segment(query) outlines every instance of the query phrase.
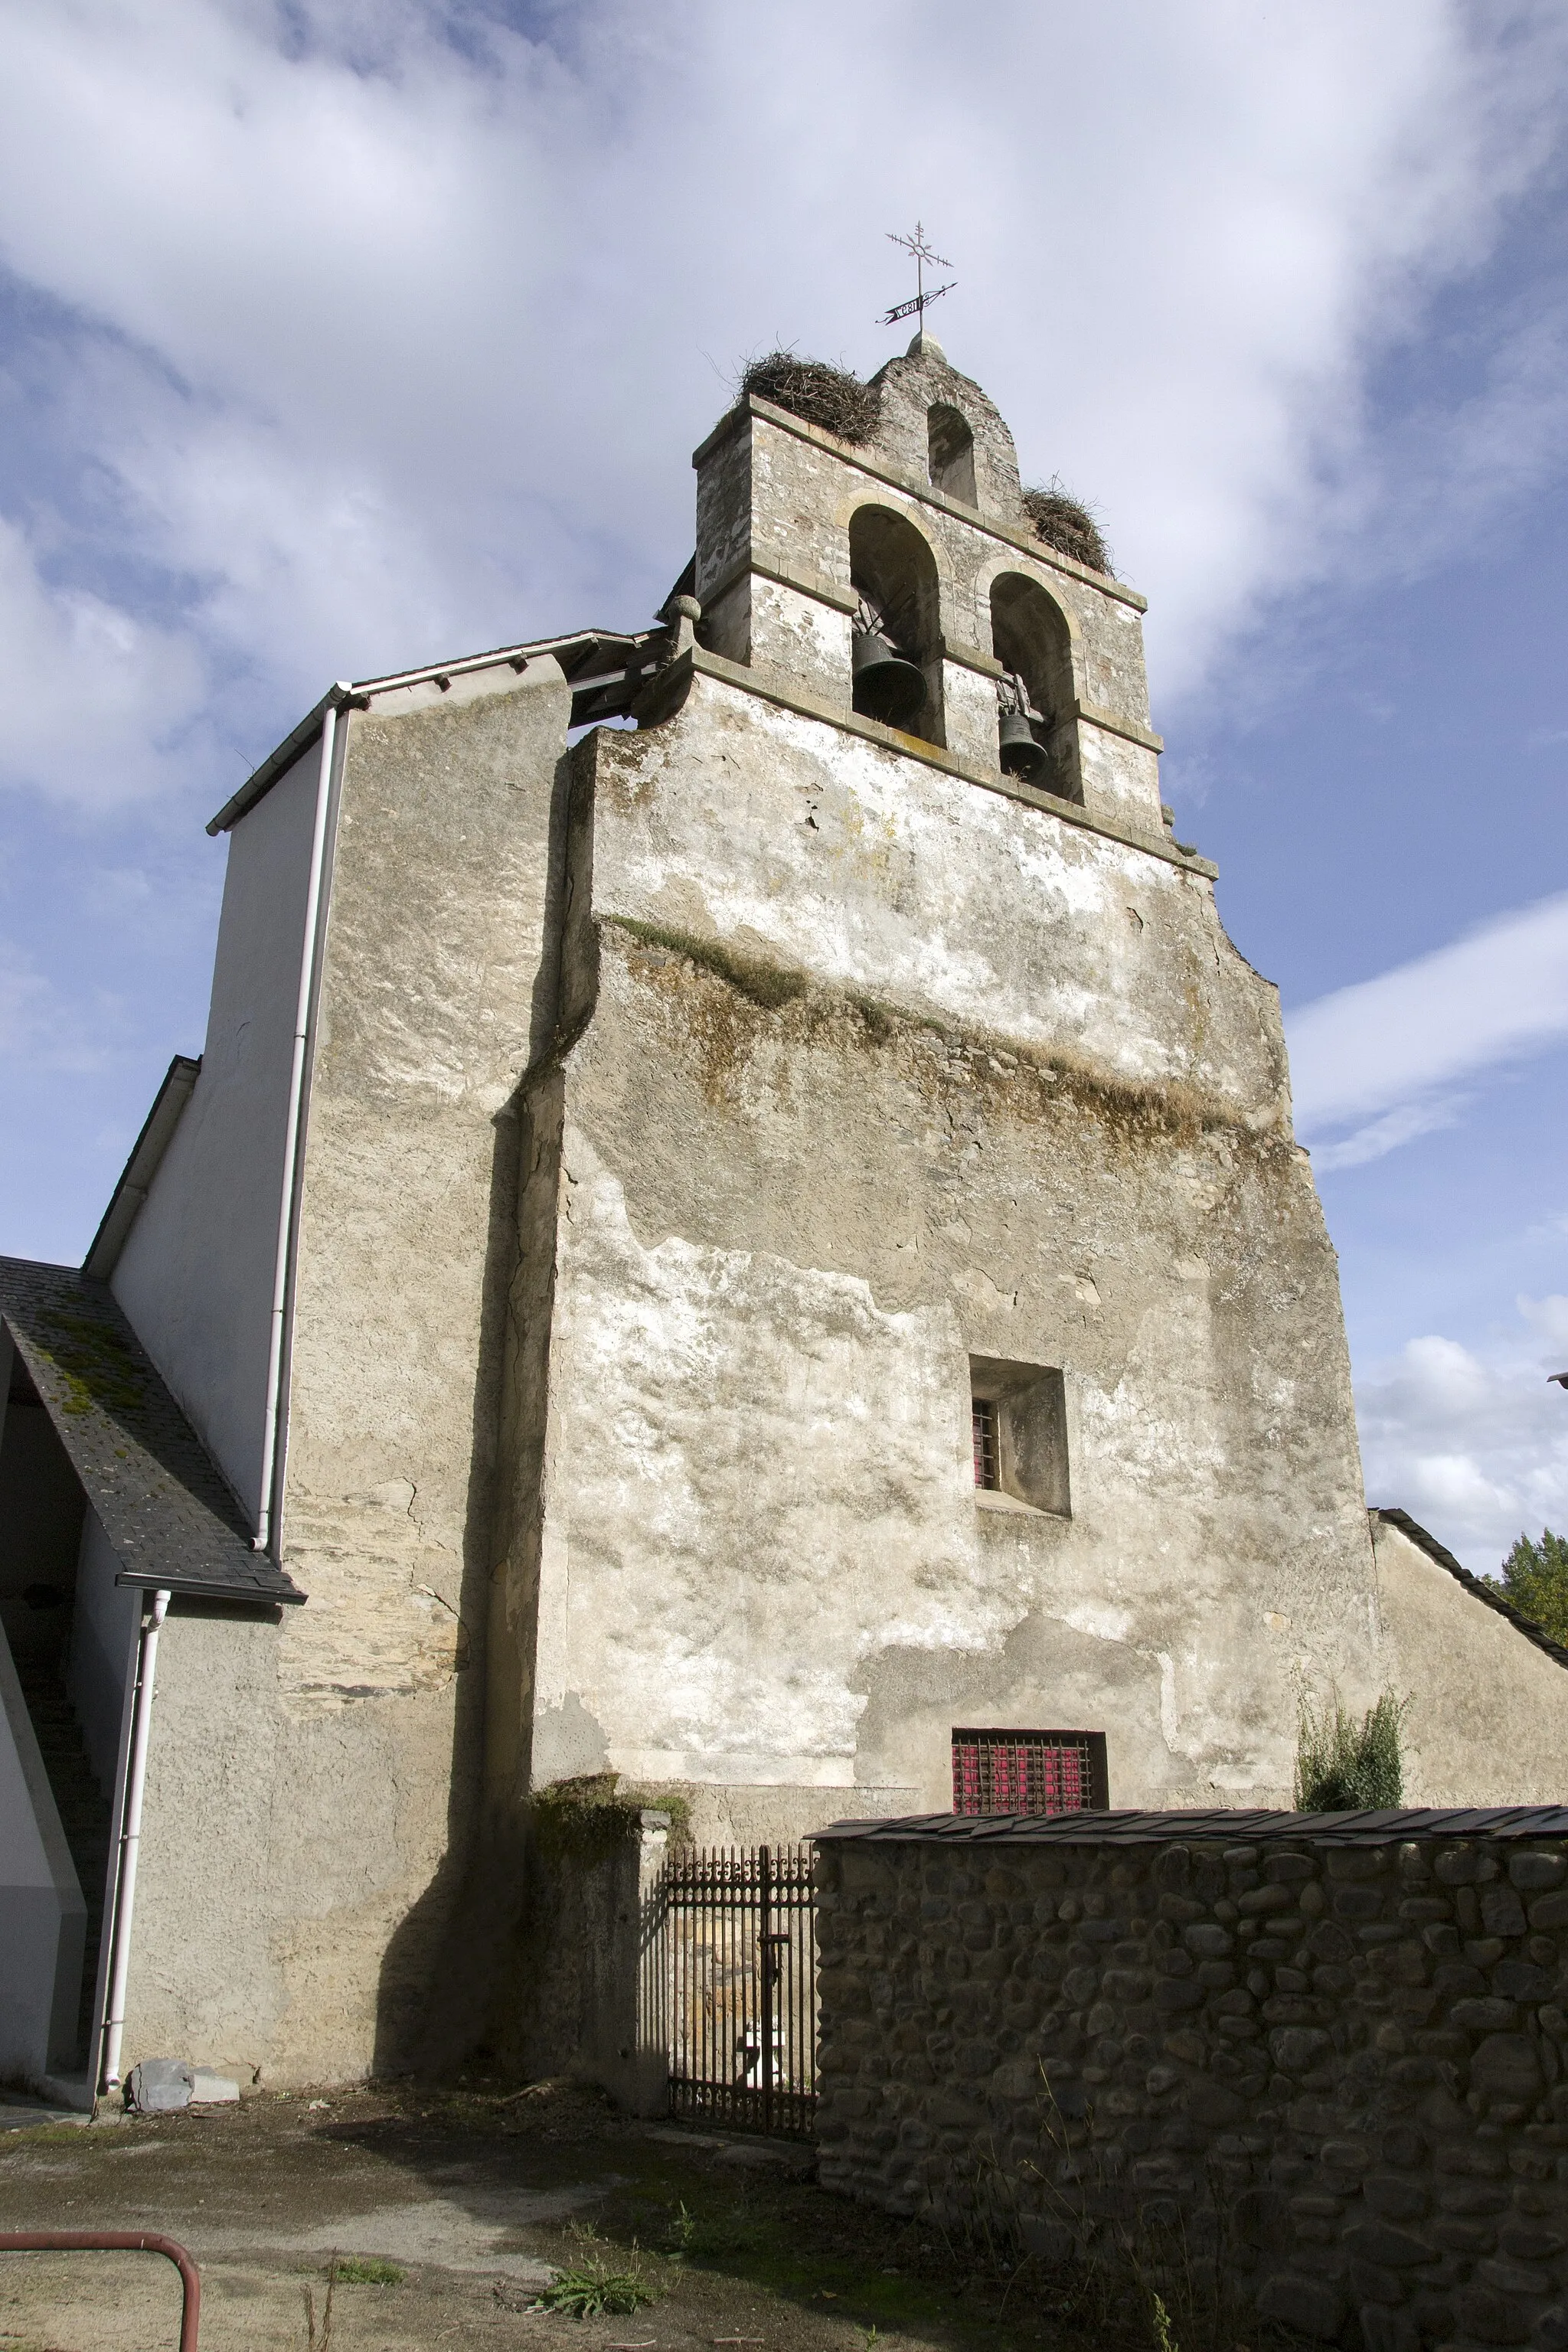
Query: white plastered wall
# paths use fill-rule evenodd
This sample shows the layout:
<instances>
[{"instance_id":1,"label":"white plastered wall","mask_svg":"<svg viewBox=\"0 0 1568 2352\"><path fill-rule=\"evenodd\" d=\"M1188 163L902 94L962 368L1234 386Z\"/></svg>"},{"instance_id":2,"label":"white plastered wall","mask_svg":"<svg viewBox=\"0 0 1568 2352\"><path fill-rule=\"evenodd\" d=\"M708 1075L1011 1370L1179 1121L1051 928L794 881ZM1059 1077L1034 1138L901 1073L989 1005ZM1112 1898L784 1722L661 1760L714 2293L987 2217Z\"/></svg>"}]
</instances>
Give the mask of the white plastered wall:
<instances>
[{"instance_id":1,"label":"white plastered wall","mask_svg":"<svg viewBox=\"0 0 1568 2352\"><path fill-rule=\"evenodd\" d=\"M1540 1648L1502 1613L1488 1606L1397 1527L1373 1514L1373 1520L1387 1686L1407 1703L1402 1728L1405 1803L1419 1806L1491 1806L1568 1802L1568 1668Z\"/></svg>"},{"instance_id":2,"label":"white plastered wall","mask_svg":"<svg viewBox=\"0 0 1568 2352\"><path fill-rule=\"evenodd\" d=\"M111 1277L111 1287L149 1353L247 1508L259 1505L268 1349L291 1056L320 750L313 744L233 828L202 1070Z\"/></svg>"}]
</instances>

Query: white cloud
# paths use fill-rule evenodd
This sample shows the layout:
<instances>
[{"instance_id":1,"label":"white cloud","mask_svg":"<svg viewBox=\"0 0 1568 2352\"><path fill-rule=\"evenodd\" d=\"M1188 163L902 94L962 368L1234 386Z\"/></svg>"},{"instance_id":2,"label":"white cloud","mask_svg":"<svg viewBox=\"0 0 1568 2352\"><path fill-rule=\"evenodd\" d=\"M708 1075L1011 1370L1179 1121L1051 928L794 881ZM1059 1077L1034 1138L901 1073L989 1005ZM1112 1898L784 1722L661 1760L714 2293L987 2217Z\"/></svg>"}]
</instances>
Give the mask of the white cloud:
<instances>
[{"instance_id":1,"label":"white cloud","mask_svg":"<svg viewBox=\"0 0 1568 2352\"><path fill-rule=\"evenodd\" d=\"M1478 1350L1431 1334L1410 1340L1394 1361L1357 1384L1358 1409L1369 1501L1405 1507L1477 1573L1493 1573L1519 1533L1539 1534L1543 1525L1568 1533L1568 1394L1548 1382L1547 1375L1568 1365L1568 1298L1518 1299L1519 1326Z\"/></svg>"},{"instance_id":2,"label":"white cloud","mask_svg":"<svg viewBox=\"0 0 1568 2352\"><path fill-rule=\"evenodd\" d=\"M1464 1097L1451 1097L1442 1099L1404 1104L1353 1130L1347 1138L1311 1146L1314 1164L1320 1173L1367 1164L1406 1142L1455 1124L1467 1106Z\"/></svg>"},{"instance_id":3,"label":"white cloud","mask_svg":"<svg viewBox=\"0 0 1568 2352\"><path fill-rule=\"evenodd\" d=\"M0 516L0 700L5 715L0 736L0 781L39 787L61 800L132 798L160 778L165 748L200 705L205 682L200 656L188 638L139 618L130 610L81 589L49 583L24 532Z\"/></svg>"},{"instance_id":4,"label":"white cloud","mask_svg":"<svg viewBox=\"0 0 1568 2352\"><path fill-rule=\"evenodd\" d=\"M1505 38L1456 0L1373 11L1353 1L1131 0L1110 11L1063 0L998 0L974 28L930 0L738 10L707 0L657 16L626 0L539 9L531 37L480 7L242 0L0 0L0 223L10 268L64 310L40 377L62 476L58 520L121 564L159 566L181 606L180 637L197 669L252 679L258 699L304 698L330 676L594 617L637 621L689 551L691 490L684 456L726 400L711 367L778 338L869 368L899 341L869 322L903 288L882 232L921 213L958 264L943 338L1010 415L1030 473L1061 472L1103 502L1125 568L1154 596L1151 641L1166 696L1194 680L1264 595L1321 570L1347 530L1374 530L1390 499L1364 414L1368 368L1414 325L1429 291L1478 264L1551 150L1568 27L1551 7L1512 13ZM1422 479L1464 478L1464 520L1558 460L1561 394L1549 320L1516 336L1463 417L1423 422ZM122 775L158 770L157 718L129 700L98 756ZM73 521L70 477L103 467L113 496ZM1483 459L1496 415L1510 422L1510 464Z\"/></svg>"},{"instance_id":5,"label":"white cloud","mask_svg":"<svg viewBox=\"0 0 1568 2352\"><path fill-rule=\"evenodd\" d=\"M1362 1120L1346 1138L1312 1144L1320 1169L1362 1164L1415 1137L1454 1122L1464 1106L1453 1090L1458 1081L1494 1071L1549 1047L1568 1034L1568 892L1482 925L1468 936L1373 979L1333 992L1289 1016L1287 1024L1298 1130L1310 1141L1337 1127Z\"/></svg>"}]
</instances>

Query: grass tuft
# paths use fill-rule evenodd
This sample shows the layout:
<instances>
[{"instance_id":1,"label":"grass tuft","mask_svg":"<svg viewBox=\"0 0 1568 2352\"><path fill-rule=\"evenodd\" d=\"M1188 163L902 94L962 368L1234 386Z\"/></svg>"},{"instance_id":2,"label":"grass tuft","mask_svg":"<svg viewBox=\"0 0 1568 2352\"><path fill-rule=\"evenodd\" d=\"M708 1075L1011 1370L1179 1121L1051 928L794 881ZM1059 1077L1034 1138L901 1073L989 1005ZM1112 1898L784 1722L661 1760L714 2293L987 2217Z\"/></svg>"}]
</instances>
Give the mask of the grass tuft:
<instances>
[{"instance_id":1,"label":"grass tuft","mask_svg":"<svg viewBox=\"0 0 1568 2352\"><path fill-rule=\"evenodd\" d=\"M536 2310L563 2314L578 2319L628 2315L659 2299L659 2290L649 2284L637 2269L614 2270L599 2260L588 2260L576 2266L562 2269L531 2306Z\"/></svg>"},{"instance_id":2,"label":"grass tuft","mask_svg":"<svg viewBox=\"0 0 1568 2352\"><path fill-rule=\"evenodd\" d=\"M340 2284L365 2284L380 2286L397 2286L404 2284L406 2276L405 2270L394 2263L377 2258L350 2258L338 2261L335 2277Z\"/></svg>"}]
</instances>

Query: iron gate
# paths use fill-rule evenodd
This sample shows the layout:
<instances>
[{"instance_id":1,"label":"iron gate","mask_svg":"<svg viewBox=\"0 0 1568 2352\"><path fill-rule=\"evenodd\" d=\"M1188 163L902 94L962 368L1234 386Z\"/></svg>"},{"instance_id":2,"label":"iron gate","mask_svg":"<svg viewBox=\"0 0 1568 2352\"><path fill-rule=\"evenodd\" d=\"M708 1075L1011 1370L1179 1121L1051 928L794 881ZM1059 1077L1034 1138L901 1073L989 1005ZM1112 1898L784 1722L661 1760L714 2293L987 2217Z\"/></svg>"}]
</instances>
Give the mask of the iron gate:
<instances>
[{"instance_id":1,"label":"iron gate","mask_svg":"<svg viewBox=\"0 0 1568 2352\"><path fill-rule=\"evenodd\" d=\"M685 2118L809 2137L815 2115L817 2003L812 1863L809 1846L700 1851L670 1858L660 1872L647 1906L644 1954L644 2039L668 2053L671 2113Z\"/></svg>"}]
</instances>

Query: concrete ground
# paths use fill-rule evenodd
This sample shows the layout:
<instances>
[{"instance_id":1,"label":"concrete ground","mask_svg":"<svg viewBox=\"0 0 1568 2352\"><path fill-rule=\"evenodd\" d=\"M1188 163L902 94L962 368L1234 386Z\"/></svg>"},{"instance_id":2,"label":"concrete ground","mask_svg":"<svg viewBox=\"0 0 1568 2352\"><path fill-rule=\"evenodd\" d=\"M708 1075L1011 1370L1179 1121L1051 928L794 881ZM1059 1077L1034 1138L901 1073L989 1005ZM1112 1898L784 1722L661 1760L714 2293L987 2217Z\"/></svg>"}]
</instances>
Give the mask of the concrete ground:
<instances>
[{"instance_id":1,"label":"concrete ground","mask_svg":"<svg viewBox=\"0 0 1568 2352\"><path fill-rule=\"evenodd\" d=\"M0 2138L0 2228L153 2228L174 2235L195 2254L203 2273L202 2352L963 2352L966 2347L1085 2346L1091 2332L1046 2286L949 2248L928 2233L826 2195L813 2184L810 2148L626 2120L594 2095L548 2084L517 2095L376 2089L330 2095L258 2095L233 2107L90 2125L27 2114ZM0 2256L0 2352L174 2352L180 2289L173 2266L150 2255L96 2254ZM595 2263L641 2273L657 2300L634 2315L579 2320L530 2307L560 2267ZM328 2338L323 2334L328 2272L333 2256L393 2265L395 2284L337 2283Z\"/></svg>"}]
</instances>

